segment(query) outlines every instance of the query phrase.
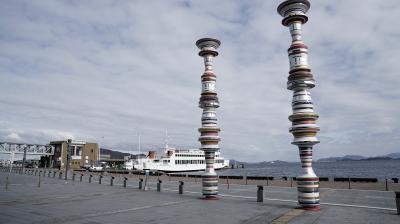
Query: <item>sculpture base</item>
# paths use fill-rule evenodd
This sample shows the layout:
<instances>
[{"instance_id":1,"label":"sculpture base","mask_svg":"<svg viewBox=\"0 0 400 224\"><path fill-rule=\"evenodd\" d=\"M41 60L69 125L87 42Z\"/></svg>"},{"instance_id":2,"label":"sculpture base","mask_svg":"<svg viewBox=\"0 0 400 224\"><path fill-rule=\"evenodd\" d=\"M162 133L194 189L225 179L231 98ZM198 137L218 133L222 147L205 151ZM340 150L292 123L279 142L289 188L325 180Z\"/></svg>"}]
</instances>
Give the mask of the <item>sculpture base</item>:
<instances>
[{"instance_id":1,"label":"sculpture base","mask_svg":"<svg viewBox=\"0 0 400 224\"><path fill-rule=\"evenodd\" d=\"M206 195L202 197L199 199L206 200L218 200L221 198L219 196L215 195Z\"/></svg>"},{"instance_id":2,"label":"sculpture base","mask_svg":"<svg viewBox=\"0 0 400 224\"><path fill-rule=\"evenodd\" d=\"M312 207L305 207L299 206L295 208L297 209L309 211L320 211L321 210L320 206Z\"/></svg>"}]
</instances>

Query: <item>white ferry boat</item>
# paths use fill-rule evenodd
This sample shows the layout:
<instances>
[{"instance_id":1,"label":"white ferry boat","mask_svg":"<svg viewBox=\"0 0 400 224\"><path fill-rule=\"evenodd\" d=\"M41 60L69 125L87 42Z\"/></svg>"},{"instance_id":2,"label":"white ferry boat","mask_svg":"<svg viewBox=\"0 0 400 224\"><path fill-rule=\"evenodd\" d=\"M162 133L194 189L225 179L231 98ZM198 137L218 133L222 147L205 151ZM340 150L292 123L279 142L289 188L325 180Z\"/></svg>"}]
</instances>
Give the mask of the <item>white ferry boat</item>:
<instances>
[{"instance_id":1,"label":"white ferry boat","mask_svg":"<svg viewBox=\"0 0 400 224\"><path fill-rule=\"evenodd\" d=\"M194 149L180 150L166 146L164 152L166 154L158 158L155 151L149 151L147 157L143 158L131 159L124 163L124 168L128 170L153 170L167 172L177 172L196 171L200 171L205 170L206 167L204 151L198 149ZM221 155L220 152L216 152L215 156L215 160L214 167L216 170L224 168L229 167L229 160L225 160Z\"/></svg>"}]
</instances>

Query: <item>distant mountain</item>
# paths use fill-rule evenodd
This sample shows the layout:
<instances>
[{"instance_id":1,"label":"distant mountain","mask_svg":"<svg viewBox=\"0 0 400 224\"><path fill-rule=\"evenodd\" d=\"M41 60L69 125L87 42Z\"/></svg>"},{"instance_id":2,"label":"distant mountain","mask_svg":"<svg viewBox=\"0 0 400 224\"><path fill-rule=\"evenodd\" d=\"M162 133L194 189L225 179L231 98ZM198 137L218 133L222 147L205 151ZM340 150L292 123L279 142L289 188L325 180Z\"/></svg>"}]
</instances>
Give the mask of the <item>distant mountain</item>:
<instances>
[{"instance_id":1,"label":"distant mountain","mask_svg":"<svg viewBox=\"0 0 400 224\"><path fill-rule=\"evenodd\" d=\"M400 153L391 153L385 156L392 158L393 159L400 159Z\"/></svg>"},{"instance_id":2,"label":"distant mountain","mask_svg":"<svg viewBox=\"0 0 400 224\"><path fill-rule=\"evenodd\" d=\"M358 155L348 155L341 157L333 157L323 158L316 161L318 162L327 162L346 161L351 161L370 160L385 160L400 159L400 153L391 153L389 154L380 156L372 157L366 157Z\"/></svg>"},{"instance_id":3,"label":"distant mountain","mask_svg":"<svg viewBox=\"0 0 400 224\"><path fill-rule=\"evenodd\" d=\"M124 156L128 156L131 154L129 153L125 153L118 151L109 149L101 148L100 149L100 154L103 155L110 155L110 158L113 159L124 159Z\"/></svg>"},{"instance_id":4,"label":"distant mountain","mask_svg":"<svg viewBox=\"0 0 400 224\"><path fill-rule=\"evenodd\" d=\"M393 160L393 158L386 156L379 156L377 157L370 157L364 160Z\"/></svg>"},{"instance_id":5,"label":"distant mountain","mask_svg":"<svg viewBox=\"0 0 400 224\"><path fill-rule=\"evenodd\" d=\"M255 162L254 163L246 162L242 162L235 160L230 160L229 164L232 165L240 165L242 164L254 166L252 165L259 166L270 164L282 164L291 163L289 162L279 160L271 161Z\"/></svg>"},{"instance_id":6,"label":"distant mountain","mask_svg":"<svg viewBox=\"0 0 400 224\"><path fill-rule=\"evenodd\" d=\"M357 155L345 155L347 156L339 157L333 157L323 158L316 161L319 162L330 162L341 161L356 160L360 160L368 158L363 156Z\"/></svg>"}]
</instances>

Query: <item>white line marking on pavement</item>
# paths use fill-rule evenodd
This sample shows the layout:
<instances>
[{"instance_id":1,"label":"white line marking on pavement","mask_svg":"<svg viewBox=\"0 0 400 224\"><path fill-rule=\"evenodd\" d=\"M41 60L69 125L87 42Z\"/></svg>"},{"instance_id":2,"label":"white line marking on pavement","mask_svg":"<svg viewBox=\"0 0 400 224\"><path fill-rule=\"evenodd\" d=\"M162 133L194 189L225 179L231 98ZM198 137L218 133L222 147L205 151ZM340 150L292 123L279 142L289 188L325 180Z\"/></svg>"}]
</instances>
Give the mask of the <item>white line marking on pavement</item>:
<instances>
[{"instance_id":1,"label":"white line marking on pavement","mask_svg":"<svg viewBox=\"0 0 400 224\"><path fill-rule=\"evenodd\" d=\"M372 206L355 205L349 204L329 203L321 203L321 205L335 206L348 207L360 208L375 209L382 210L397 211L397 209L393 208L378 207ZM240 198L250 199L254 199L257 197L249 196L234 195L224 194L218 194L223 197ZM265 200L276 201L285 202L289 202L298 203L298 201L296 200L283 199L269 198L264 198ZM185 192L195 194L201 194L200 192L184 191ZM170 190L173 191L178 191L176 190Z\"/></svg>"},{"instance_id":2,"label":"white line marking on pavement","mask_svg":"<svg viewBox=\"0 0 400 224\"><path fill-rule=\"evenodd\" d=\"M150 209L150 208L167 206L171 205L180 204L191 200L183 200L185 201L181 201L169 202L160 204L145 206L132 208L126 209L117 210L104 212L94 213L83 216L86 218L91 217L96 217L102 215L109 215L121 213L125 212L141 210L146 209Z\"/></svg>"},{"instance_id":3,"label":"white line marking on pavement","mask_svg":"<svg viewBox=\"0 0 400 224\"><path fill-rule=\"evenodd\" d=\"M386 196L388 197L376 196L367 196L369 195L365 196L365 198L376 199L390 199L394 197L390 197Z\"/></svg>"}]
</instances>

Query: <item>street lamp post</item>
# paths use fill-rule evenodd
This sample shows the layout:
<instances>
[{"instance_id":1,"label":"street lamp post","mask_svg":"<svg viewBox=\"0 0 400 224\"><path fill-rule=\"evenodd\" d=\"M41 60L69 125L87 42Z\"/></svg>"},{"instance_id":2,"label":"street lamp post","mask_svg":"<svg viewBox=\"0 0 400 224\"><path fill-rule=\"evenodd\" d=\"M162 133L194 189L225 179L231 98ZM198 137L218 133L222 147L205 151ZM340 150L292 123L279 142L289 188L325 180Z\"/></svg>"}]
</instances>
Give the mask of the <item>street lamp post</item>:
<instances>
[{"instance_id":1,"label":"street lamp post","mask_svg":"<svg viewBox=\"0 0 400 224\"><path fill-rule=\"evenodd\" d=\"M65 176L65 180L67 180L68 176L69 165L71 153L71 144L72 140L70 139L68 139L67 142L67 149L66 164Z\"/></svg>"}]
</instances>

